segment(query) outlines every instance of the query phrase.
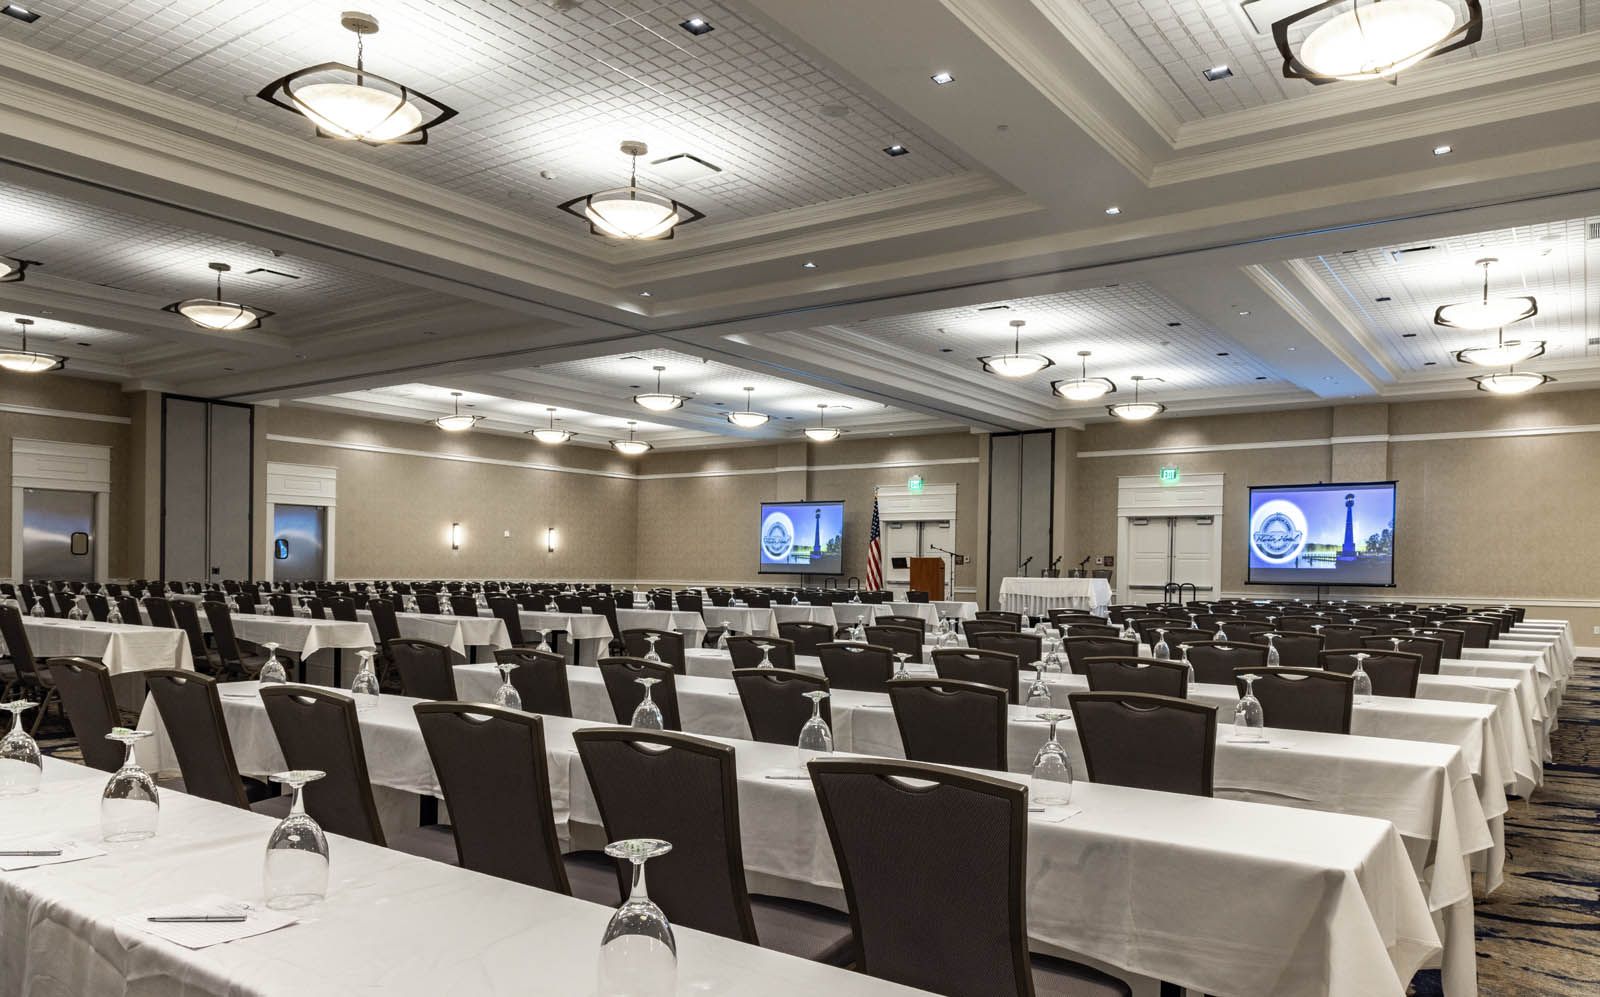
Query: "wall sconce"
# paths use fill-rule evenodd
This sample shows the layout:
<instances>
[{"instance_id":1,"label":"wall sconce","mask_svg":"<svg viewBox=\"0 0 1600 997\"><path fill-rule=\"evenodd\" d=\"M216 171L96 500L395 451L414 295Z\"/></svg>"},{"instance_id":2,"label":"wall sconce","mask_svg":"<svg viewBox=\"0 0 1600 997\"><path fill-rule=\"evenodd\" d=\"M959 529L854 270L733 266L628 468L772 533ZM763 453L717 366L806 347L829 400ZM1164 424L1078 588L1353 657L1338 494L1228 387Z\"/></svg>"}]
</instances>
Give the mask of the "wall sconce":
<instances>
[{"instance_id":1,"label":"wall sconce","mask_svg":"<svg viewBox=\"0 0 1600 997\"><path fill-rule=\"evenodd\" d=\"M553 527L548 527L546 534L547 552L555 552L558 546L559 534L557 528Z\"/></svg>"},{"instance_id":2,"label":"wall sconce","mask_svg":"<svg viewBox=\"0 0 1600 997\"><path fill-rule=\"evenodd\" d=\"M461 525L459 522L451 523L449 537L452 550L459 550L461 545Z\"/></svg>"}]
</instances>

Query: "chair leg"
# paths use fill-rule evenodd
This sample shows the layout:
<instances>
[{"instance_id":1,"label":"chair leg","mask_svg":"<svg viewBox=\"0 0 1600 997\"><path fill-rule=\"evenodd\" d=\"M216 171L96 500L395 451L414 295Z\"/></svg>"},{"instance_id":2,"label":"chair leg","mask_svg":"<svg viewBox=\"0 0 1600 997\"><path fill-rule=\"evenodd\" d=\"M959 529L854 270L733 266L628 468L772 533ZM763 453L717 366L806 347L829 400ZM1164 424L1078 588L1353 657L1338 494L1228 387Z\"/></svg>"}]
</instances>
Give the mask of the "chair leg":
<instances>
[{"instance_id":1,"label":"chair leg","mask_svg":"<svg viewBox=\"0 0 1600 997\"><path fill-rule=\"evenodd\" d=\"M56 701L59 710L59 699L56 688L49 688L40 703L34 720L29 731L30 737L35 736L43 720L51 701Z\"/></svg>"}]
</instances>

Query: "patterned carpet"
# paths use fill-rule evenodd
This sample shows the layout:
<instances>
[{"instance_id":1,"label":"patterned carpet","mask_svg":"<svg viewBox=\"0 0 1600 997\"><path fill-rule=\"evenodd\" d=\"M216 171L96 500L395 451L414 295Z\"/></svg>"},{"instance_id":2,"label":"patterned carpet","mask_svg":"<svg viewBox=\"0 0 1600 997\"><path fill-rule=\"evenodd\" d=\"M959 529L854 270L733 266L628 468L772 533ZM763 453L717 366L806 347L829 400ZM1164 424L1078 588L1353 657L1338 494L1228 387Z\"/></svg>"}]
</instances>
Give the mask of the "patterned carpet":
<instances>
[{"instance_id":1,"label":"patterned carpet","mask_svg":"<svg viewBox=\"0 0 1600 997\"><path fill-rule=\"evenodd\" d=\"M1600 993L1600 660L1580 659L1562 705L1559 726L1552 739L1553 763L1545 767L1545 782L1528 801L1514 800L1504 822L1507 850L1506 881L1492 897L1480 901L1476 909L1479 991L1482 997L1591 997ZM1438 972L1421 973L1413 983L1418 997L1441 995Z\"/></svg>"}]
</instances>

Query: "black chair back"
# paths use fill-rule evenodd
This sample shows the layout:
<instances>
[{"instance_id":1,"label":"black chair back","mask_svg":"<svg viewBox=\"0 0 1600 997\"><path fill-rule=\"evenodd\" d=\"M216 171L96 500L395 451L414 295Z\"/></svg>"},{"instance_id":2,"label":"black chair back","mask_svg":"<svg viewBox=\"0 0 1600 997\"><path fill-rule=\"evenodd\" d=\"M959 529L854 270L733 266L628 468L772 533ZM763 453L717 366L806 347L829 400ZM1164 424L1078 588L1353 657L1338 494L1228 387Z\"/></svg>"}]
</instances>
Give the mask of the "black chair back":
<instances>
[{"instance_id":1,"label":"black chair back","mask_svg":"<svg viewBox=\"0 0 1600 997\"><path fill-rule=\"evenodd\" d=\"M1331 623L1324 626L1320 632L1324 639L1324 650L1357 649L1362 648L1362 639L1377 633L1372 627L1346 623Z\"/></svg>"},{"instance_id":2,"label":"black chair back","mask_svg":"<svg viewBox=\"0 0 1600 997\"><path fill-rule=\"evenodd\" d=\"M893 651L889 648L880 646L830 642L817 646L817 653L821 660L821 666L832 688L837 689L876 692L886 692L894 671Z\"/></svg>"},{"instance_id":3,"label":"black chair back","mask_svg":"<svg viewBox=\"0 0 1600 997\"><path fill-rule=\"evenodd\" d=\"M1090 657L1123 657L1132 658L1138 656L1138 640L1099 636L1084 636L1082 637L1067 637L1063 642L1070 668L1076 674L1085 674L1083 662Z\"/></svg>"},{"instance_id":4,"label":"black chair back","mask_svg":"<svg viewBox=\"0 0 1600 997\"><path fill-rule=\"evenodd\" d=\"M777 628L781 637L791 642L796 655L816 656L820 645L834 640L834 628L826 623L806 621L779 622Z\"/></svg>"},{"instance_id":5,"label":"black chair back","mask_svg":"<svg viewBox=\"0 0 1600 997\"><path fill-rule=\"evenodd\" d=\"M325 605L332 619L345 622L358 622L356 601L351 596L335 595L325 600Z\"/></svg>"},{"instance_id":6,"label":"black chair back","mask_svg":"<svg viewBox=\"0 0 1600 997\"><path fill-rule=\"evenodd\" d=\"M1400 632L1387 636L1376 636L1363 638L1363 647L1370 653L1377 651L1399 651L1417 654L1420 658L1420 674L1438 675L1445 642L1440 638L1417 636L1404 632Z\"/></svg>"},{"instance_id":7,"label":"black chair back","mask_svg":"<svg viewBox=\"0 0 1600 997\"><path fill-rule=\"evenodd\" d=\"M1262 705L1264 724L1270 728L1349 734L1353 707L1353 679L1349 676L1319 669L1277 668L1241 668L1235 674L1236 688L1242 696L1247 684L1240 676L1250 674L1257 676L1253 684L1254 694Z\"/></svg>"},{"instance_id":8,"label":"black chair back","mask_svg":"<svg viewBox=\"0 0 1600 997\"><path fill-rule=\"evenodd\" d=\"M1367 656L1361 664L1371 683L1373 695L1400 698L1415 698L1422 662L1421 654L1389 649L1369 649L1363 652L1344 650L1326 650L1321 653L1321 664L1326 670L1352 676L1356 665L1355 654L1364 652Z\"/></svg>"},{"instance_id":9,"label":"black chair back","mask_svg":"<svg viewBox=\"0 0 1600 997\"><path fill-rule=\"evenodd\" d=\"M510 683L518 692L524 712L571 717L572 711L565 659L559 655L526 648L515 648L495 650L494 656L497 663L512 663L518 666L509 672Z\"/></svg>"},{"instance_id":10,"label":"black chair back","mask_svg":"<svg viewBox=\"0 0 1600 997\"><path fill-rule=\"evenodd\" d=\"M428 615L438 615L440 611L440 601L437 593L423 590L417 590L414 595L418 613Z\"/></svg>"},{"instance_id":11,"label":"black chair back","mask_svg":"<svg viewBox=\"0 0 1600 997\"><path fill-rule=\"evenodd\" d=\"M1483 649L1488 648L1495 637L1494 625L1485 620L1474 618L1454 617L1440 621L1444 626L1463 632L1462 648Z\"/></svg>"},{"instance_id":12,"label":"black chair back","mask_svg":"<svg viewBox=\"0 0 1600 997\"><path fill-rule=\"evenodd\" d=\"M734 669L758 668L763 658L763 645L767 645L765 652L768 660L774 668L792 670L796 667L794 642L788 639L763 636L739 635L727 638L727 645Z\"/></svg>"},{"instance_id":13,"label":"black chair back","mask_svg":"<svg viewBox=\"0 0 1600 997\"><path fill-rule=\"evenodd\" d=\"M414 638L398 638L384 642L385 652L399 674L403 695L414 698L442 701L453 701L457 699L452 653L449 647L430 641Z\"/></svg>"},{"instance_id":14,"label":"black chair back","mask_svg":"<svg viewBox=\"0 0 1600 997\"><path fill-rule=\"evenodd\" d=\"M935 671L940 678L966 682L975 682L1006 689L1010 703L1020 703L1019 673L1020 659L1016 654L1000 650L978 649L946 649L935 649L931 654Z\"/></svg>"},{"instance_id":15,"label":"black chair back","mask_svg":"<svg viewBox=\"0 0 1600 997\"><path fill-rule=\"evenodd\" d=\"M830 691L827 679L787 669L750 667L734 669L732 675L753 739L761 742L797 745L801 729L813 714L812 702L804 694L815 691ZM820 701L820 715L832 730L832 718L829 699Z\"/></svg>"},{"instance_id":16,"label":"black chair back","mask_svg":"<svg viewBox=\"0 0 1600 997\"><path fill-rule=\"evenodd\" d=\"M377 599L369 601L367 608L372 616L377 635L379 645L384 646L388 641L402 638L399 626L394 603L388 600Z\"/></svg>"},{"instance_id":17,"label":"black chair back","mask_svg":"<svg viewBox=\"0 0 1600 997\"><path fill-rule=\"evenodd\" d=\"M225 603L208 601L203 604L212 635L213 642L217 649L223 671L241 675L245 673L243 653L233 629L231 612Z\"/></svg>"},{"instance_id":18,"label":"black chair back","mask_svg":"<svg viewBox=\"0 0 1600 997\"><path fill-rule=\"evenodd\" d=\"M676 673L672 666L663 662L650 662L631 657L609 657L600 660L598 664L618 724L630 725L634 712L644 697L645 687L635 680L642 678L654 678L659 680L650 690L651 697L661 712L665 728L674 731L681 730L674 677Z\"/></svg>"},{"instance_id":19,"label":"black chair back","mask_svg":"<svg viewBox=\"0 0 1600 997\"><path fill-rule=\"evenodd\" d=\"M178 624L169 601L155 597L146 597L140 601L150 625L154 627L177 629ZM95 618L104 620L102 616Z\"/></svg>"},{"instance_id":20,"label":"black chair back","mask_svg":"<svg viewBox=\"0 0 1600 997\"><path fill-rule=\"evenodd\" d=\"M1308 631L1304 632L1280 630L1274 632L1273 644L1278 649L1280 665L1284 667L1311 668L1320 667L1318 656L1324 647L1324 638L1319 634ZM1263 638L1257 641L1263 645L1268 642Z\"/></svg>"},{"instance_id":21,"label":"black chair back","mask_svg":"<svg viewBox=\"0 0 1600 997\"><path fill-rule=\"evenodd\" d=\"M907 759L917 761L1003 771L1007 770L1008 694L1004 687L939 678L908 678L890 681L888 692Z\"/></svg>"},{"instance_id":22,"label":"black chair back","mask_svg":"<svg viewBox=\"0 0 1600 997\"><path fill-rule=\"evenodd\" d=\"M386 843L374 801L353 698L342 694L312 687L292 685L265 685L259 692L289 770L320 770L326 776L306 785L302 795L307 813L326 831L385 847Z\"/></svg>"},{"instance_id":23,"label":"black chair back","mask_svg":"<svg viewBox=\"0 0 1600 997\"><path fill-rule=\"evenodd\" d=\"M186 670L164 669L146 671L141 674L160 715L182 775L185 793L220 803L248 809L249 802L243 787L225 722L215 679Z\"/></svg>"},{"instance_id":24,"label":"black chair back","mask_svg":"<svg viewBox=\"0 0 1600 997\"><path fill-rule=\"evenodd\" d=\"M143 625L143 620L139 600L132 596L124 596L117 600L118 613L122 618L122 623L130 625Z\"/></svg>"},{"instance_id":25,"label":"black chair back","mask_svg":"<svg viewBox=\"0 0 1600 997\"><path fill-rule=\"evenodd\" d=\"M960 625L962 632L967 636L969 643L976 635L988 633L1020 633L1020 624L1008 620L975 619L963 621Z\"/></svg>"},{"instance_id":26,"label":"black chair back","mask_svg":"<svg viewBox=\"0 0 1600 997\"><path fill-rule=\"evenodd\" d=\"M1101 657L1085 659L1083 664L1090 691L1157 695L1180 699L1187 699L1188 672L1180 662L1134 657Z\"/></svg>"},{"instance_id":27,"label":"black chair back","mask_svg":"<svg viewBox=\"0 0 1600 997\"><path fill-rule=\"evenodd\" d=\"M1021 627L1023 620L1023 614L1017 612L993 610L977 611L974 616L978 620L983 620L987 621L998 620L1014 623Z\"/></svg>"},{"instance_id":28,"label":"black chair back","mask_svg":"<svg viewBox=\"0 0 1600 997\"><path fill-rule=\"evenodd\" d=\"M888 647L894 652L908 654L907 662L922 663L923 635L922 630L901 626L873 625L864 628L865 637L870 644Z\"/></svg>"},{"instance_id":29,"label":"black chair back","mask_svg":"<svg viewBox=\"0 0 1600 997\"><path fill-rule=\"evenodd\" d=\"M460 617L478 617L478 606L475 596L467 595L450 595L449 602L453 615Z\"/></svg>"},{"instance_id":30,"label":"black chair back","mask_svg":"<svg viewBox=\"0 0 1600 997\"><path fill-rule=\"evenodd\" d=\"M1442 658L1455 659L1460 659L1465 646L1466 634L1463 630L1451 627L1434 627L1420 627L1416 629L1415 636L1434 638L1442 641L1441 652Z\"/></svg>"},{"instance_id":31,"label":"black chair back","mask_svg":"<svg viewBox=\"0 0 1600 997\"><path fill-rule=\"evenodd\" d=\"M1234 669L1242 667L1266 667L1268 649L1263 645L1228 642L1203 641L1189 644L1187 648L1188 662L1193 666L1196 682L1203 684L1232 684ZM1174 647L1174 658L1182 658Z\"/></svg>"},{"instance_id":32,"label":"black chair back","mask_svg":"<svg viewBox=\"0 0 1600 997\"><path fill-rule=\"evenodd\" d=\"M98 622L106 622L109 612L109 602L105 596L97 593L91 593L84 596L85 601L91 618Z\"/></svg>"},{"instance_id":33,"label":"black chair back","mask_svg":"<svg viewBox=\"0 0 1600 997\"><path fill-rule=\"evenodd\" d=\"M1020 668L1028 668L1042 659L1042 638L1035 633L1005 632L969 633L967 638L969 646L981 650L1001 652L1016 656Z\"/></svg>"},{"instance_id":34,"label":"black chair back","mask_svg":"<svg viewBox=\"0 0 1600 997\"><path fill-rule=\"evenodd\" d=\"M122 765L126 751L121 743L109 740L105 736L122 723L107 668L101 663L78 657L60 657L47 660L47 665L73 733L78 742L85 764L107 772L116 772Z\"/></svg>"},{"instance_id":35,"label":"black chair back","mask_svg":"<svg viewBox=\"0 0 1600 997\"><path fill-rule=\"evenodd\" d=\"M1089 778L1092 782L1200 796L1212 796L1217 713L1214 707L1173 697L1120 692L1073 693L1068 697Z\"/></svg>"},{"instance_id":36,"label":"black chair back","mask_svg":"<svg viewBox=\"0 0 1600 997\"><path fill-rule=\"evenodd\" d=\"M679 674L686 674L684 639L680 633L652 628L623 629L621 636L628 657L644 658L651 649L651 642L646 635L656 635L654 650L657 656Z\"/></svg>"},{"instance_id":37,"label":"black chair back","mask_svg":"<svg viewBox=\"0 0 1600 997\"><path fill-rule=\"evenodd\" d=\"M210 672L214 669L199 620L199 609L194 603L187 600L164 601L167 609L177 628L182 630L186 636L191 658L197 671ZM156 612L152 607L150 612L153 618Z\"/></svg>"},{"instance_id":38,"label":"black chair back","mask_svg":"<svg viewBox=\"0 0 1600 997\"><path fill-rule=\"evenodd\" d=\"M280 617L292 617L296 615L293 598L288 594L281 592L274 592L267 598L273 615Z\"/></svg>"}]
</instances>

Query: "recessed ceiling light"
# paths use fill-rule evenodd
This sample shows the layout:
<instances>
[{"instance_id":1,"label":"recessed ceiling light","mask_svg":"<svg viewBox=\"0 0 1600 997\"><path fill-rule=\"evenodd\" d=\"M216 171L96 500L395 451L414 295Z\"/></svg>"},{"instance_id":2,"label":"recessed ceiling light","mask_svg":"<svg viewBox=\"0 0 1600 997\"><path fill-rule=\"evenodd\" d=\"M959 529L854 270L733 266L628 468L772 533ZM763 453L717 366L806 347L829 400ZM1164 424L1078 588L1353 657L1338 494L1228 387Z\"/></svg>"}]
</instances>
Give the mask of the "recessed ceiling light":
<instances>
[{"instance_id":1,"label":"recessed ceiling light","mask_svg":"<svg viewBox=\"0 0 1600 997\"><path fill-rule=\"evenodd\" d=\"M639 292L639 296L646 298L652 297L652 292L647 290Z\"/></svg>"},{"instance_id":2,"label":"recessed ceiling light","mask_svg":"<svg viewBox=\"0 0 1600 997\"><path fill-rule=\"evenodd\" d=\"M1269 379L1265 376L1259 375L1255 377L1255 380L1261 381Z\"/></svg>"},{"instance_id":3,"label":"recessed ceiling light","mask_svg":"<svg viewBox=\"0 0 1600 997\"><path fill-rule=\"evenodd\" d=\"M909 154L910 150L906 147L897 143L884 148L883 152L891 157L897 157Z\"/></svg>"},{"instance_id":4,"label":"recessed ceiling light","mask_svg":"<svg viewBox=\"0 0 1600 997\"><path fill-rule=\"evenodd\" d=\"M12 3L8 3L0 8L1 13L26 23L32 23L40 19L40 14L20 5Z\"/></svg>"},{"instance_id":5,"label":"recessed ceiling light","mask_svg":"<svg viewBox=\"0 0 1600 997\"><path fill-rule=\"evenodd\" d=\"M934 83L941 86L953 83L955 79L953 75L947 71L941 71L934 74L930 77Z\"/></svg>"},{"instance_id":6,"label":"recessed ceiling light","mask_svg":"<svg viewBox=\"0 0 1600 997\"><path fill-rule=\"evenodd\" d=\"M1171 321L1167 323L1167 327L1181 327L1182 323L1178 321Z\"/></svg>"},{"instance_id":7,"label":"recessed ceiling light","mask_svg":"<svg viewBox=\"0 0 1600 997\"><path fill-rule=\"evenodd\" d=\"M1435 146L1432 151L1434 156L1442 156L1450 154L1453 150L1452 146L1448 144L1440 144L1442 145Z\"/></svg>"},{"instance_id":8,"label":"recessed ceiling light","mask_svg":"<svg viewBox=\"0 0 1600 997\"><path fill-rule=\"evenodd\" d=\"M1231 354L1225 351L1223 352L1217 352L1215 355L1219 357L1227 357Z\"/></svg>"},{"instance_id":9,"label":"recessed ceiling light","mask_svg":"<svg viewBox=\"0 0 1600 997\"><path fill-rule=\"evenodd\" d=\"M1109 216L1113 216L1120 215L1122 209L1119 207L1114 205L1106 208L1104 213Z\"/></svg>"},{"instance_id":10,"label":"recessed ceiling light","mask_svg":"<svg viewBox=\"0 0 1600 997\"><path fill-rule=\"evenodd\" d=\"M1237 312L1239 316L1248 316L1252 313L1248 310L1241 310Z\"/></svg>"},{"instance_id":11,"label":"recessed ceiling light","mask_svg":"<svg viewBox=\"0 0 1600 997\"><path fill-rule=\"evenodd\" d=\"M1230 78L1233 74L1230 67L1225 64L1207 68L1202 71L1203 78L1209 82L1217 82Z\"/></svg>"},{"instance_id":12,"label":"recessed ceiling light","mask_svg":"<svg viewBox=\"0 0 1600 997\"><path fill-rule=\"evenodd\" d=\"M953 352L953 349L948 347L939 348L941 353L948 353Z\"/></svg>"},{"instance_id":13,"label":"recessed ceiling light","mask_svg":"<svg viewBox=\"0 0 1600 997\"><path fill-rule=\"evenodd\" d=\"M1402 338L1416 338L1417 334L1413 333L1405 333L1407 334L1402 334Z\"/></svg>"},{"instance_id":14,"label":"recessed ceiling light","mask_svg":"<svg viewBox=\"0 0 1600 997\"><path fill-rule=\"evenodd\" d=\"M1290 352L1292 352L1296 351L1296 347L1290 346L1286 349Z\"/></svg>"},{"instance_id":15,"label":"recessed ceiling light","mask_svg":"<svg viewBox=\"0 0 1600 997\"><path fill-rule=\"evenodd\" d=\"M1376 303L1383 303L1388 302L1392 300L1391 296L1384 295L1386 296L1380 296L1374 299Z\"/></svg>"},{"instance_id":16,"label":"recessed ceiling light","mask_svg":"<svg viewBox=\"0 0 1600 997\"><path fill-rule=\"evenodd\" d=\"M817 269L817 264L813 261L808 260L802 264L803 268L808 269Z\"/></svg>"},{"instance_id":17,"label":"recessed ceiling light","mask_svg":"<svg viewBox=\"0 0 1600 997\"><path fill-rule=\"evenodd\" d=\"M692 35L701 36L714 31L715 27L707 20L699 16L692 16L680 23L680 27Z\"/></svg>"},{"instance_id":18,"label":"recessed ceiling light","mask_svg":"<svg viewBox=\"0 0 1600 997\"><path fill-rule=\"evenodd\" d=\"M1433 361L1428 361L1423 364L1425 366L1435 366L1437 362Z\"/></svg>"}]
</instances>

